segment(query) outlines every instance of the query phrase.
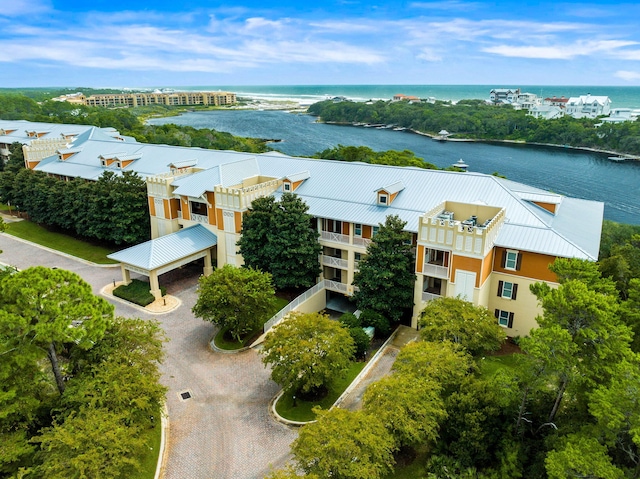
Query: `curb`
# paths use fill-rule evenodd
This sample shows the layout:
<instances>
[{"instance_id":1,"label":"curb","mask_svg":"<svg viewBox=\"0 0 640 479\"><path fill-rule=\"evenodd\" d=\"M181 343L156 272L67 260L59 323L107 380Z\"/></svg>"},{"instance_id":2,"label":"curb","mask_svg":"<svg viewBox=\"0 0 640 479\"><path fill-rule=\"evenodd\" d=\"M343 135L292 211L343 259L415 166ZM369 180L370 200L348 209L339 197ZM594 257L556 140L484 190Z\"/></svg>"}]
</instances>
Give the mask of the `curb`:
<instances>
[{"instance_id":1,"label":"curb","mask_svg":"<svg viewBox=\"0 0 640 479\"><path fill-rule=\"evenodd\" d=\"M109 288L110 284L105 286L100 290L100 294L105 297L114 300L118 302L132 307L138 310L147 314L156 315L162 315L170 313L176 310L182 306L182 302L179 298L175 297L177 304L169 310L159 312L151 311L141 306L131 302L119 298L108 292L107 293L107 288Z\"/></svg>"},{"instance_id":2,"label":"curb","mask_svg":"<svg viewBox=\"0 0 640 479\"><path fill-rule=\"evenodd\" d=\"M154 479L161 479L164 475L165 464L168 454L168 450L166 446L168 433L169 429L169 418L168 411L166 401L161 412L161 440L159 449L157 465L155 470Z\"/></svg>"},{"instance_id":3,"label":"curb","mask_svg":"<svg viewBox=\"0 0 640 479\"><path fill-rule=\"evenodd\" d=\"M339 406L344 400L359 384L361 380L377 362L384 353L397 334L398 330L397 328L383 344L360 372L340 396L336 400L329 410ZM286 425L296 427L300 427L306 424L316 422L316 420L306 421L294 421L286 419L277 413L275 405L285 392L281 389L271 401L269 405L269 410L272 416L278 421Z\"/></svg>"},{"instance_id":4,"label":"curb","mask_svg":"<svg viewBox=\"0 0 640 479\"><path fill-rule=\"evenodd\" d=\"M209 346L212 351L217 353L226 354L236 354L244 352L252 348L250 346L246 346L238 349L230 350L222 349L216 346L214 340L217 333L213 335L209 341Z\"/></svg>"}]
</instances>

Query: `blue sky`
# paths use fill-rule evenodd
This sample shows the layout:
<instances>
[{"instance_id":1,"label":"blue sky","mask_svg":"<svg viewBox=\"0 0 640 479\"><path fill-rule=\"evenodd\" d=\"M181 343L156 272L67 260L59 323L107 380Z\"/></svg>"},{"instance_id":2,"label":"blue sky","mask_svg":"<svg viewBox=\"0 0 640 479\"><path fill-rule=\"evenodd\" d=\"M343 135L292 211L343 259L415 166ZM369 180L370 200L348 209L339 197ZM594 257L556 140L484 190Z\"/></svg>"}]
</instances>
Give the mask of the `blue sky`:
<instances>
[{"instance_id":1,"label":"blue sky","mask_svg":"<svg viewBox=\"0 0 640 479\"><path fill-rule=\"evenodd\" d=\"M228 3L207 1L73 0L4 0L0 9L0 87L52 86L135 87L162 86L373 84L600 85L640 85L640 4L608 2L541 2L425 1L343 0L339 1L237 0Z\"/></svg>"}]
</instances>

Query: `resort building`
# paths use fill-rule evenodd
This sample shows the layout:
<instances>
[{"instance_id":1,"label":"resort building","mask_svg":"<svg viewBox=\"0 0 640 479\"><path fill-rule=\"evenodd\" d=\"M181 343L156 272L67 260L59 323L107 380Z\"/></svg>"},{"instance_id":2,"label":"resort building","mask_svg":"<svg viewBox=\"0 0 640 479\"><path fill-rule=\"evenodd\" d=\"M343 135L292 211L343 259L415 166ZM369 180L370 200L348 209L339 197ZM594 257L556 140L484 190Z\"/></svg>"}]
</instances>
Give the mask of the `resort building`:
<instances>
[{"instance_id":1,"label":"resort building","mask_svg":"<svg viewBox=\"0 0 640 479\"><path fill-rule=\"evenodd\" d=\"M566 114L576 118L595 118L599 116L603 116L609 115L611 107L611 100L606 96L593 96L588 94L577 97L570 97L566 105Z\"/></svg>"},{"instance_id":2,"label":"resort building","mask_svg":"<svg viewBox=\"0 0 640 479\"><path fill-rule=\"evenodd\" d=\"M557 279L548 269L557 257L597 260L603 216L603 203L571 198L490 175L290 157L277 152L257 154L144 144L88 135L75 137L55 154L29 166L58 177L96 179L104 172L135 171L146 178L152 241L111 255L122 263L123 279L128 282L131 270L151 277L151 292L159 298L158 275L194 259L204 258L204 274L225 264L240 266L244 262L237 249L243 218L255 198L293 192L308 204L312 228L317 229L322 248L320 286L327 298L336 295L351 296L354 292L353 277L378 229L388 215L396 215L406 224L415 254L414 310L411 325L416 328L420 312L429 301L442 296L457 296L490 309L509 336L527 335L536 325L535 317L542 312L528 286L541 280L555 286Z\"/></svg>"},{"instance_id":3,"label":"resort building","mask_svg":"<svg viewBox=\"0 0 640 479\"><path fill-rule=\"evenodd\" d=\"M184 106L201 105L209 105L218 106L235 104L237 100L235 93L218 91L206 92L185 91L183 92L144 92L109 94L100 94L92 95L87 97L80 93L72 94L59 97L55 100L66 101L89 106L112 107L130 107L154 105Z\"/></svg>"},{"instance_id":4,"label":"resort building","mask_svg":"<svg viewBox=\"0 0 640 479\"><path fill-rule=\"evenodd\" d=\"M569 100L569 98L565 98L564 96L559 97L553 96L555 97L548 97L544 99L543 104L545 105L556 106L565 109L567 104Z\"/></svg>"}]
</instances>

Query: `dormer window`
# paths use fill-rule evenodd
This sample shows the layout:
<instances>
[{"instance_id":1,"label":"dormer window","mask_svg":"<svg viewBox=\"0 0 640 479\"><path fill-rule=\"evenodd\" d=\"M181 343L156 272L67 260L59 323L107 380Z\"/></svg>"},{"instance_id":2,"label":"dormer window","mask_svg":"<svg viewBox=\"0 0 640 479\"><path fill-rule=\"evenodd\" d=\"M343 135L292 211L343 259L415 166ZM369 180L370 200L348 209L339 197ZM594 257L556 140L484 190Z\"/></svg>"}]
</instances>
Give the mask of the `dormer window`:
<instances>
[{"instance_id":1,"label":"dormer window","mask_svg":"<svg viewBox=\"0 0 640 479\"><path fill-rule=\"evenodd\" d=\"M378 196L378 204L384 206L388 206L388 195L385 193L379 193Z\"/></svg>"},{"instance_id":2,"label":"dormer window","mask_svg":"<svg viewBox=\"0 0 640 479\"><path fill-rule=\"evenodd\" d=\"M287 181L286 180L283 184L283 190L286 192L290 192L291 190L291 183Z\"/></svg>"}]
</instances>

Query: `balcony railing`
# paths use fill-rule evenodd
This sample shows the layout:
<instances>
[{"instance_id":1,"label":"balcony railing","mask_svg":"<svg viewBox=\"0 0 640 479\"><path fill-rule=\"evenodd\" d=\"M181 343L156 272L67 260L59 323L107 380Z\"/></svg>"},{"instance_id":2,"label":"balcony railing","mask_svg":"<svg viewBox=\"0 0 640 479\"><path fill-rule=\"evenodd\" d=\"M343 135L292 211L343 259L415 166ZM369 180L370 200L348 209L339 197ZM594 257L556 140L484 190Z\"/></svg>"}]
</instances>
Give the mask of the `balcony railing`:
<instances>
[{"instance_id":1,"label":"balcony railing","mask_svg":"<svg viewBox=\"0 0 640 479\"><path fill-rule=\"evenodd\" d=\"M208 218L206 215L202 215L191 213L191 220L195 222L204 224L208 224Z\"/></svg>"},{"instance_id":2,"label":"balcony railing","mask_svg":"<svg viewBox=\"0 0 640 479\"><path fill-rule=\"evenodd\" d=\"M423 292L422 295L422 300L423 302L427 302L432 301L441 297L440 295L427 292Z\"/></svg>"},{"instance_id":3,"label":"balcony railing","mask_svg":"<svg viewBox=\"0 0 640 479\"><path fill-rule=\"evenodd\" d=\"M361 246L366 247L371 243L371 240L366 238L356 237L354 237L353 240L353 244L357 246Z\"/></svg>"},{"instance_id":4,"label":"balcony railing","mask_svg":"<svg viewBox=\"0 0 640 479\"><path fill-rule=\"evenodd\" d=\"M345 244L349 244L349 236L337 233L322 231L321 234L321 239L327 241Z\"/></svg>"},{"instance_id":5,"label":"balcony railing","mask_svg":"<svg viewBox=\"0 0 640 479\"><path fill-rule=\"evenodd\" d=\"M325 288L331 291L343 293L347 294L348 290L348 286L347 284L336 281L330 280L325 280L324 283L325 284Z\"/></svg>"},{"instance_id":6,"label":"balcony railing","mask_svg":"<svg viewBox=\"0 0 640 479\"><path fill-rule=\"evenodd\" d=\"M425 263L423 266L423 274L429 276L438 278L447 279L448 277L448 267L429 263Z\"/></svg>"},{"instance_id":7,"label":"balcony railing","mask_svg":"<svg viewBox=\"0 0 640 479\"><path fill-rule=\"evenodd\" d=\"M346 269L348 268L348 264L347 260L330 256L324 255L322 255L322 264L326 266L334 267L342 269Z\"/></svg>"}]
</instances>

